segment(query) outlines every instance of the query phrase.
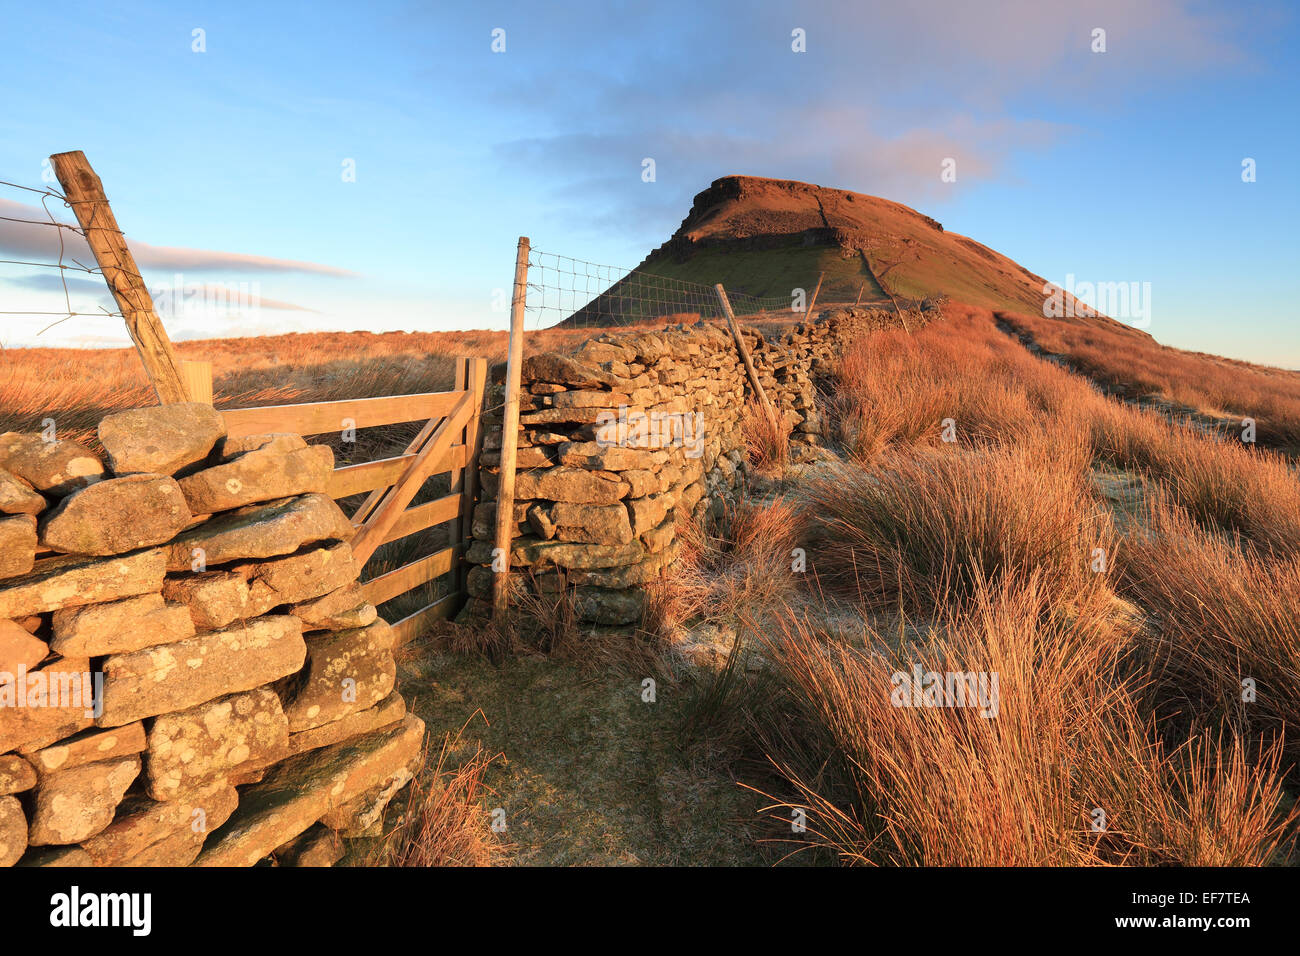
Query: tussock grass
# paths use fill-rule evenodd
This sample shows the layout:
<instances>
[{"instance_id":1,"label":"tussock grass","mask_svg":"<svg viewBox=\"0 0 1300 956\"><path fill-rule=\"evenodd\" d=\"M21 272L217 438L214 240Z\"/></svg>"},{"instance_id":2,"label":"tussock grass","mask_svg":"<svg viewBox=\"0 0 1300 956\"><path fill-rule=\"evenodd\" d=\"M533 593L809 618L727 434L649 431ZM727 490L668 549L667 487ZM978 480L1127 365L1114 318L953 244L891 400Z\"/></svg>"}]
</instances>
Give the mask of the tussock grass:
<instances>
[{"instance_id":1,"label":"tussock grass","mask_svg":"<svg viewBox=\"0 0 1300 956\"><path fill-rule=\"evenodd\" d=\"M741 429L747 447L749 460L759 471L782 473L790 462L789 447L790 428L780 416L771 414L757 401L748 401L742 410L741 419Z\"/></svg>"},{"instance_id":2,"label":"tussock grass","mask_svg":"<svg viewBox=\"0 0 1300 956\"><path fill-rule=\"evenodd\" d=\"M846 863L953 865L1257 865L1289 861L1299 821L1288 783L1296 753L1298 667L1300 483L1286 458L1226 440L1226 435L1125 404L1003 334L985 310L956 306L912 337L886 331L863 338L845 355L831 412L849 461L801 489L815 577L877 616L851 637L807 609L770 612L756 648L779 677L779 699L749 713L750 728L786 783L768 811L787 825L792 811L806 811L810 830L794 847L826 851ZM926 671L998 674L998 717L981 717L978 707L894 707L892 678L917 664ZM1100 469L1127 471L1151 497L1121 529L1095 494L1091 475ZM1255 676L1261 704L1240 701L1243 676ZM1103 549L1105 573L1094 573L1096 549ZM1093 828L1097 808L1105 813L1105 829Z\"/></svg>"},{"instance_id":3,"label":"tussock grass","mask_svg":"<svg viewBox=\"0 0 1300 956\"><path fill-rule=\"evenodd\" d=\"M876 611L896 607L922 613L946 601L967 599L979 580L1002 581L1043 574L1060 602L1069 602L1098 589L1103 579L1089 569L1096 548L1113 557L1116 545L1109 515L1089 497L1083 475L1069 463L1044 457L1036 446L993 445L963 454L954 449L924 449L891 457L888 462L870 470L850 466L811 484L807 491L811 523L810 556L819 578Z\"/></svg>"},{"instance_id":4,"label":"tussock grass","mask_svg":"<svg viewBox=\"0 0 1300 956\"><path fill-rule=\"evenodd\" d=\"M1249 449L1237 441L1210 439L1192 428L1168 422L1157 415L1105 401L1097 403L1090 420L1097 458L1144 473L1164 485L1169 495L1203 526L1242 533L1258 545L1287 554L1300 554L1300 477L1295 468L1281 453L1264 449Z\"/></svg>"},{"instance_id":5,"label":"tussock grass","mask_svg":"<svg viewBox=\"0 0 1300 956\"><path fill-rule=\"evenodd\" d=\"M998 313L998 318L1045 349L1064 356L1084 374L1131 397L1153 396L1213 415L1257 418L1260 440L1266 444L1300 447L1300 373L1161 345L1146 336L1086 319L1052 319L1016 313Z\"/></svg>"},{"instance_id":6,"label":"tussock grass","mask_svg":"<svg viewBox=\"0 0 1300 956\"><path fill-rule=\"evenodd\" d=\"M762 621L770 611L783 605L793 594L799 583L793 568L793 551L801 539L804 517L801 509L786 499L779 497L765 503L742 503L729 505L712 533L693 520L679 521L678 536L685 546L671 573L659 581L651 592L655 615L681 623L690 618L729 623Z\"/></svg>"},{"instance_id":7,"label":"tussock grass","mask_svg":"<svg viewBox=\"0 0 1300 956\"><path fill-rule=\"evenodd\" d=\"M1296 836L1297 810L1285 810L1278 746L1267 747L1253 762L1241 738L1202 736L1170 753L1138 709L1140 683L1123 676L1121 647L1105 602L1096 596L1067 617L1058 613L1041 574L1020 581L978 586L974 594L943 615L929 635L897 645L868 630L864 648L827 639L812 623L791 616L763 644L806 722L806 740L821 740L831 755L829 767L806 753L775 748L769 753L795 792L768 809L786 820L797 807L807 811L808 845L825 848L845 863L900 865L1256 865L1276 861L1290 850ZM927 671L998 674L998 716L982 717L980 707L895 707L895 673L910 674L915 663ZM1105 813L1105 829L1094 829L1097 808Z\"/></svg>"},{"instance_id":8,"label":"tussock grass","mask_svg":"<svg viewBox=\"0 0 1300 956\"><path fill-rule=\"evenodd\" d=\"M504 861L511 849L491 831L489 813L483 801L490 793L484 782L488 770L498 758L475 746L471 748L464 741L462 732L444 737L433 763L429 767L430 751L427 743L414 779L389 809L390 816L397 810L398 821L371 853L366 865L411 867L490 866Z\"/></svg>"},{"instance_id":9,"label":"tussock grass","mask_svg":"<svg viewBox=\"0 0 1300 956\"><path fill-rule=\"evenodd\" d=\"M1206 531L1166 495L1156 493L1148 501L1144 533L1131 539L1122 566L1123 592L1149 611L1153 620L1144 634L1144 650L1158 670L1161 706L1181 725L1196 731L1205 720L1226 719L1242 733L1253 737L1284 735L1290 760L1300 757L1300 556L1278 558L1255 547L1241 537ZM1244 700L1246 679L1254 683L1254 700Z\"/></svg>"}]
</instances>

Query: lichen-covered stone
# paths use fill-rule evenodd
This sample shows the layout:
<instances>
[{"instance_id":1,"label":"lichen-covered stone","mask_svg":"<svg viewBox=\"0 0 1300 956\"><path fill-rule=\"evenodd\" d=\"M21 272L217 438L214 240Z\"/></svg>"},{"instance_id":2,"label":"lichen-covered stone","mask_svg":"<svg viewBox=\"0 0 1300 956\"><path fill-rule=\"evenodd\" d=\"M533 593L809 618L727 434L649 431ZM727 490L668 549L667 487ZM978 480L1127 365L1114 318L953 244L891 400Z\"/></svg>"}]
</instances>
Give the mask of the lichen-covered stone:
<instances>
[{"instance_id":1,"label":"lichen-covered stone","mask_svg":"<svg viewBox=\"0 0 1300 956\"><path fill-rule=\"evenodd\" d=\"M301 620L305 631L316 630L340 630L367 626L377 619L377 609L366 600L364 593L359 585L353 582L337 588L319 597L295 604L289 608L289 612Z\"/></svg>"},{"instance_id":2,"label":"lichen-covered stone","mask_svg":"<svg viewBox=\"0 0 1300 956\"><path fill-rule=\"evenodd\" d=\"M425 724L415 716L408 714L401 723L330 747L310 751L280 763L260 782L242 792L238 809L220 830L214 832L196 862L200 866L251 866L313 825L329 812L393 777L401 768L414 766L422 751Z\"/></svg>"},{"instance_id":3,"label":"lichen-covered stone","mask_svg":"<svg viewBox=\"0 0 1300 956\"><path fill-rule=\"evenodd\" d=\"M160 801L174 800L186 790L194 790L247 764L266 765L288 754L289 729L279 698L265 687L212 701L186 710L157 717L149 733L145 767L150 797Z\"/></svg>"},{"instance_id":4,"label":"lichen-covered stone","mask_svg":"<svg viewBox=\"0 0 1300 956\"><path fill-rule=\"evenodd\" d=\"M305 441L300 435L292 433L262 433L253 435L227 437L220 444L219 454L222 461L228 462L248 452L260 450L282 452L290 452L307 447Z\"/></svg>"},{"instance_id":5,"label":"lichen-covered stone","mask_svg":"<svg viewBox=\"0 0 1300 956\"><path fill-rule=\"evenodd\" d=\"M406 713L406 705L400 694L395 691L373 707L353 713L332 722L307 730L290 734L289 743L290 753L294 755L329 745L388 726L402 719Z\"/></svg>"},{"instance_id":6,"label":"lichen-covered stone","mask_svg":"<svg viewBox=\"0 0 1300 956\"><path fill-rule=\"evenodd\" d=\"M395 795L413 779L413 767L405 766L400 768L387 780L370 788L347 803L331 810L321 818L321 823L347 837L360 836L382 820L384 811Z\"/></svg>"},{"instance_id":7,"label":"lichen-covered stone","mask_svg":"<svg viewBox=\"0 0 1300 956\"><path fill-rule=\"evenodd\" d=\"M41 776L72 769L90 763L142 753L146 746L146 738L142 722L136 722L119 728L107 729L89 729L29 754L27 758Z\"/></svg>"},{"instance_id":8,"label":"lichen-covered stone","mask_svg":"<svg viewBox=\"0 0 1300 956\"><path fill-rule=\"evenodd\" d=\"M106 416L98 425L98 437L107 453L110 467L115 474L146 473L174 476L207 460L215 445L226 433L224 417L211 406L201 403L176 403L117 412Z\"/></svg>"},{"instance_id":9,"label":"lichen-covered stone","mask_svg":"<svg viewBox=\"0 0 1300 956\"><path fill-rule=\"evenodd\" d=\"M328 489L333 469L333 452L328 446L318 445L287 451L269 447L247 452L225 463L198 471L181 479L180 486L191 509L198 515L230 510L255 503L312 492L324 492Z\"/></svg>"},{"instance_id":10,"label":"lichen-covered stone","mask_svg":"<svg viewBox=\"0 0 1300 956\"><path fill-rule=\"evenodd\" d=\"M11 578L28 574L34 567L37 542L37 523L35 518L29 515L0 516L0 579Z\"/></svg>"},{"instance_id":11,"label":"lichen-covered stone","mask_svg":"<svg viewBox=\"0 0 1300 956\"><path fill-rule=\"evenodd\" d=\"M579 542L608 545L625 545L633 539L633 532L627 508L621 502L613 505L587 505L568 502L558 502L549 509L548 520L554 527L553 537L559 541Z\"/></svg>"},{"instance_id":12,"label":"lichen-covered stone","mask_svg":"<svg viewBox=\"0 0 1300 956\"><path fill-rule=\"evenodd\" d=\"M25 514L35 516L44 511L47 505L45 498L34 490L30 483L4 468L0 468L0 514Z\"/></svg>"},{"instance_id":13,"label":"lichen-covered stone","mask_svg":"<svg viewBox=\"0 0 1300 956\"><path fill-rule=\"evenodd\" d=\"M558 458L562 465L578 467L587 470L600 470L618 472L629 470L654 470L665 458L665 454L661 452L591 441L587 442L568 442L558 445Z\"/></svg>"},{"instance_id":14,"label":"lichen-covered stone","mask_svg":"<svg viewBox=\"0 0 1300 956\"><path fill-rule=\"evenodd\" d=\"M98 555L115 555L163 543L170 540L190 523L193 517L175 480L167 476L139 474L100 481L67 497L41 520L40 542L50 549L67 553Z\"/></svg>"},{"instance_id":15,"label":"lichen-covered stone","mask_svg":"<svg viewBox=\"0 0 1300 956\"><path fill-rule=\"evenodd\" d=\"M77 732L93 724L94 696L94 680L88 659L56 659L35 671L27 672L22 680L13 679L0 682L0 752L38 749Z\"/></svg>"},{"instance_id":16,"label":"lichen-covered stone","mask_svg":"<svg viewBox=\"0 0 1300 956\"><path fill-rule=\"evenodd\" d=\"M38 561L28 575L0 582L0 618L16 618L65 608L105 602L160 590L165 569L163 551L153 549L107 559L79 556L59 556Z\"/></svg>"},{"instance_id":17,"label":"lichen-covered stone","mask_svg":"<svg viewBox=\"0 0 1300 956\"><path fill-rule=\"evenodd\" d=\"M592 504L612 504L627 496L630 486L614 473L589 471L569 466L522 472L516 477L516 495L520 498L529 498Z\"/></svg>"},{"instance_id":18,"label":"lichen-covered stone","mask_svg":"<svg viewBox=\"0 0 1300 956\"><path fill-rule=\"evenodd\" d=\"M27 791L36 786L37 778L35 768L24 758L15 754L0 756L0 797Z\"/></svg>"},{"instance_id":19,"label":"lichen-covered stone","mask_svg":"<svg viewBox=\"0 0 1300 956\"><path fill-rule=\"evenodd\" d=\"M355 581L361 573L348 543L342 541L323 547L312 548L304 553L252 564L236 565L230 569L244 575L249 583L249 606L251 614L260 614L277 607L314 599Z\"/></svg>"},{"instance_id":20,"label":"lichen-covered stone","mask_svg":"<svg viewBox=\"0 0 1300 956\"><path fill-rule=\"evenodd\" d=\"M307 636L307 664L299 687L285 710L290 730L296 733L326 724L375 705L388 696L394 687L396 669L392 653L394 636L387 622L379 620L367 627L336 632L324 632Z\"/></svg>"},{"instance_id":21,"label":"lichen-covered stone","mask_svg":"<svg viewBox=\"0 0 1300 956\"><path fill-rule=\"evenodd\" d=\"M40 434L8 432L0 434L0 467L24 480L37 491L51 496L62 497L102 479L104 472L103 465L92 451L79 443L69 440L46 441Z\"/></svg>"},{"instance_id":22,"label":"lichen-covered stone","mask_svg":"<svg viewBox=\"0 0 1300 956\"><path fill-rule=\"evenodd\" d=\"M18 799L12 796L0 796L0 868L11 867L21 859L28 846L28 826L22 805Z\"/></svg>"},{"instance_id":23,"label":"lichen-covered stone","mask_svg":"<svg viewBox=\"0 0 1300 956\"><path fill-rule=\"evenodd\" d=\"M3 675L17 673L20 668L29 670L35 667L48 656L50 648L41 640L16 623L6 619L0 619L0 680L4 679Z\"/></svg>"},{"instance_id":24,"label":"lichen-covered stone","mask_svg":"<svg viewBox=\"0 0 1300 956\"><path fill-rule=\"evenodd\" d=\"M184 641L108 657L104 663L104 710L96 722L103 727L119 726L140 719L181 710L233 693L250 690L300 670L307 654L298 619L282 614L256 619L240 626L199 634Z\"/></svg>"},{"instance_id":25,"label":"lichen-covered stone","mask_svg":"<svg viewBox=\"0 0 1300 956\"><path fill-rule=\"evenodd\" d=\"M203 630L213 630L223 628L236 621L250 617L248 583L243 574L230 571L182 572L165 578L162 594L167 600L186 606L194 627Z\"/></svg>"},{"instance_id":26,"label":"lichen-covered stone","mask_svg":"<svg viewBox=\"0 0 1300 956\"><path fill-rule=\"evenodd\" d=\"M196 857L209 833L218 828L227 820L238 804L238 793L227 781L217 780L197 790L187 792L174 801L157 802L141 794L132 794L122 802L112 823L96 835L84 841L83 846L96 867L145 865L186 866Z\"/></svg>"},{"instance_id":27,"label":"lichen-covered stone","mask_svg":"<svg viewBox=\"0 0 1300 956\"><path fill-rule=\"evenodd\" d=\"M42 777L33 795L33 808L29 829L29 843L34 846L79 843L110 825L118 805L140 770L140 758L133 755L124 758L88 764Z\"/></svg>"},{"instance_id":28,"label":"lichen-covered stone","mask_svg":"<svg viewBox=\"0 0 1300 956\"><path fill-rule=\"evenodd\" d=\"M585 544L576 542L544 541L526 537L514 540L511 552L511 566L540 566L549 564L568 569L609 568L635 564L645 557L645 549L637 540L620 545ZM472 564L491 564L491 542L476 540L467 551L467 558Z\"/></svg>"},{"instance_id":29,"label":"lichen-covered stone","mask_svg":"<svg viewBox=\"0 0 1300 956\"><path fill-rule=\"evenodd\" d=\"M349 541L354 533L351 524L334 501L325 495L312 493L285 501L242 509L215 517L175 539L167 549L167 568L172 571L193 570L199 561L201 570L230 562L281 556L294 553L304 545L327 540Z\"/></svg>"},{"instance_id":30,"label":"lichen-covered stone","mask_svg":"<svg viewBox=\"0 0 1300 956\"><path fill-rule=\"evenodd\" d=\"M193 636L195 628L186 607L181 604L165 602L161 594L151 593L104 603L61 609L54 612L52 650L62 655L96 657L129 652L160 644L174 643Z\"/></svg>"}]
</instances>

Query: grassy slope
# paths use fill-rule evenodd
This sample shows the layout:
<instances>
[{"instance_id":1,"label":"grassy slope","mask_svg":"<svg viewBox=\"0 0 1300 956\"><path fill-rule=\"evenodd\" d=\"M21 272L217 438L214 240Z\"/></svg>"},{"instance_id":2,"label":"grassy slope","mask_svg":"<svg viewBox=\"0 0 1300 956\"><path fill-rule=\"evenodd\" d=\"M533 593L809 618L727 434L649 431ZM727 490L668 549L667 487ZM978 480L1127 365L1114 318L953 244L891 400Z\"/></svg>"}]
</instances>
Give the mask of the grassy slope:
<instances>
[{"instance_id":1,"label":"grassy slope","mask_svg":"<svg viewBox=\"0 0 1300 956\"><path fill-rule=\"evenodd\" d=\"M854 302L863 285L863 304L887 302L887 297L856 255L846 255L838 247L820 246L804 246L798 239L792 239L782 247L764 250L739 252L718 248L704 248L681 263L663 255L652 255L643 266L645 272L705 285L721 282L729 292L741 292L758 297L790 296L793 289L802 288L810 295L820 273L826 273L819 298L822 302Z\"/></svg>"}]
</instances>

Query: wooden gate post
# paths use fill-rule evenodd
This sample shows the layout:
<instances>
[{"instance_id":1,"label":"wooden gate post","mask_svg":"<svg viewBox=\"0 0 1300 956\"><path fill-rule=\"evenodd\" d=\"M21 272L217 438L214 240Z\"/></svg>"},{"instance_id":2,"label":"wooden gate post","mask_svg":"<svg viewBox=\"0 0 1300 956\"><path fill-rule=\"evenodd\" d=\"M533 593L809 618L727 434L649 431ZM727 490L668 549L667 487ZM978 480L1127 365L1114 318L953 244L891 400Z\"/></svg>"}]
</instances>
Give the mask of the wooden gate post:
<instances>
[{"instance_id":1,"label":"wooden gate post","mask_svg":"<svg viewBox=\"0 0 1300 956\"><path fill-rule=\"evenodd\" d=\"M212 366L211 361L195 360L182 360L180 367L185 393L189 396L188 400L212 405L214 401Z\"/></svg>"},{"instance_id":2,"label":"wooden gate post","mask_svg":"<svg viewBox=\"0 0 1300 956\"><path fill-rule=\"evenodd\" d=\"M455 579L457 592L465 592L467 569L464 562L464 552L472 525L474 507L477 496L477 484L481 443L481 415L486 378L486 360L482 358L459 358L457 362L455 389L469 391L472 396L472 411L464 429L461 442L466 450L466 463L464 469L452 469L449 490L451 494L460 494L461 500L458 516L450 522L449 545L459 550L454 557L456 570Z\"/></svg>"},{"instance_id":3,"label":"wooden gate post","mask_svg":"<svg viewBox=\"0 0 1300 956\"><path fill-rule=\"evenodd\" d=\"M510 562L514 525L513 521L519 415L524 323L530 242L527 237L521 237L518 241L511 315L511 325L505 387L493 559L493 613L496 618L504 613L508 602Z\"/></svg>"},{"instance_id":4,"label":"wooden gate post","mask_svg":"<svg viewBox=\"0 0 1300 956\"><path fill-rule=\"evenodd\" d=\"M152 300L109 204L100 181L81 150L53 154L50 158L56 176L75 215L106 282L124 318L131 337L161 404L189 402L179 363L163 325L154 310Z\"/></svg>"}]
</instances>

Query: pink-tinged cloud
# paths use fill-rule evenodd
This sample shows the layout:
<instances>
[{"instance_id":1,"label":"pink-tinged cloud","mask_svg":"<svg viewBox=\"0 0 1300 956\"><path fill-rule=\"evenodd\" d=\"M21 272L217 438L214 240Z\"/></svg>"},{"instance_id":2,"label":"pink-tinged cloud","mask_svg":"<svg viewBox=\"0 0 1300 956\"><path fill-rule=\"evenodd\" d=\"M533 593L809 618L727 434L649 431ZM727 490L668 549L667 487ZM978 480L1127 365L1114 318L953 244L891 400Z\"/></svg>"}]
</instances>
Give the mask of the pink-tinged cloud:
<instances>
[{"instance_id":1,"label":"pink-tinged cloud","mask_svg":"<svg viewBox=\"0 0 1300 956\"><path fill-rule=\"evenodd\" d=\"M84 239L78 232L49 225L50 215L40 207L0 198L0 259L18 259L37 262L94 265L94 259ZM140 269L151 269L198 272L203 271L283 273L298 273L344 277L356 275L352 271L329 265L241 253L159 246L128 238L129 247ZM59 201L50 199L51 208Z\"/></svg>"},{"instance_id":2,"label":"pink-tinged cloud","mask_svg":"<svg viewBox=\"0 0 1300 956\"><path fill-rule=\"evenodd\" d=\"M186 297L198 297L207 302L227 303L230 311L265 309L304 312L318 314L319 310L291 302L250 294L245 297L239 287L212 283L196 284L180 289L177 297L183 304ZM111 310L115 307L105 283L99 278L63 277L57 274L40 274L0 279L4 283L14 287L43 292L62 293L66 290L72 297L91 296L102 299L102 304ZM162 315L168 311L171 299L168 286L151 285L149 290L154 299L155 308Z\"/></svg>"}]
</instances>

